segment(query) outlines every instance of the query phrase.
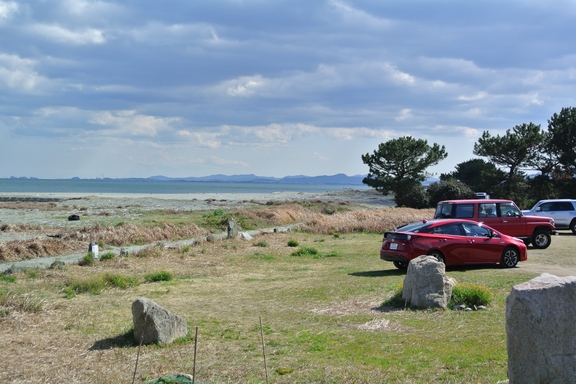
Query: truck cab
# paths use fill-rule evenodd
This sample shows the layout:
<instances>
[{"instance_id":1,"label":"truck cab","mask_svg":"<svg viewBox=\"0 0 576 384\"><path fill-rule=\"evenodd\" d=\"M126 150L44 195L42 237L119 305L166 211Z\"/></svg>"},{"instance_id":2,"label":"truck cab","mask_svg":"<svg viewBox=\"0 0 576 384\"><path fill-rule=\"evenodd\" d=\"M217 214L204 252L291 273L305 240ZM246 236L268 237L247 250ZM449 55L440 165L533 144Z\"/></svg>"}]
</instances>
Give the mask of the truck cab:
<instances>
[{"instance_id":1,"label":"truck cab","mask_svg":"<svg viewBox=\"0 0 576 384\"><path fill-rule=\"evenodd\" d=\"M555 223L553 218L540 216L524 215L512 200L498 199L469 199L467 200L450 200L440 201L437 205L434 217L436 219L444 218L467 219L482 222L491 227L505 234L522 239L527 245L532 244L533 248L543 249L547 248L551 242L551 236L555 231Z\"/></svg>"}]
</instances>

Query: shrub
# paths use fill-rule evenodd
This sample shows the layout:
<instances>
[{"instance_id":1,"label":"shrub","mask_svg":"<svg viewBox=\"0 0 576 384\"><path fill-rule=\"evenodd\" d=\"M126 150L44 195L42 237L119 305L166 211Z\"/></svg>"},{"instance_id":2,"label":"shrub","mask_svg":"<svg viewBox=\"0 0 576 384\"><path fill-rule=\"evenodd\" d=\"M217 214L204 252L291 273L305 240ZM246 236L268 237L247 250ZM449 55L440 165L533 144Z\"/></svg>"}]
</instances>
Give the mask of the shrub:
<instances>
[{"instance_id":1,"label":"shrub","mask_svg":"<svg viewBox=\"0 0 576 384\"><path fill-rule=\"evenodd\" d=\"M292 252L291 256L299 256L312 255L316 255L320 252L314 248L310 247L301 247L299 250Z\"/></svg>"},{"instance_id":2,"label":"shrub","mask_svg":"<svg viewBox=\"0 0 576 384\"><path fill-rule=\"evenodd\" d=\"M94 264L95 262L94 254L92 252L88 252L87 256L86 254L79 262L79 265L84 266L90 266Z\"/></svg>"},{"instance_id":3,"label":"shrub","mask_svg":"<svg viewBox=\"0 0 576 384\"><path fill-rule=\"evenodd\" d=\"M101 257L102 260L110 260L114 258L115 256L116 255L112 252L107 252L101 255Z\"/></svg>"},{"instance_id":4,"label":"shrub","mask_svg":"<svg viewBox=\"0 0 576 384\"><path fill-rule=\"evenodd\" d=\"M138 279L135 277L126 276L113 274L106 274L102 276L106 287L115 287L123 289L138 285Z\"/></svg>"},{"instance_id":5,"label":"shrub","mask_svg":"<svg viewBox=\"0 0 576 384\"><path fill-rule=\"evenodd\" d=\"M64 293L67 298L72 298L77 294L84 293L99 294L103 289L113 287L124 289L139 285L138 279L134 277L112 274L107 274L109 273L85 279L70 279L65 282Z\"/></svg>"},{"instance_id":6,"label":"shrub","mask_svg":"<svg viewBox=\"0 0 576 384\"><path fill-rule=\"evenodd\" d=\"M492 299L492 295L487 287L479 284L467 283L462 283L453 287L451 299L448 306L452 308L457 305L464 305L470 307L490 304Z\"/></svg>"},{"instance_id":7,"label":"shrub","mask_svg":"<svg viewBox=\"0 0 576 384\"><path fill-rule=\"evenodd\" d=\"M268 243L265 241L257 241L259 242L254 242L253 244L254 246L263 247L268 247Z\"/></svg>"},{"instance_id":8,"label":"shrub","mask_svg":"<svg viewBox=\"0 0 576 384\"><path fill-rule=\"evenodd\" d=\"M171 272L167 271L160 271L156 272L145 275L145 281L148 282L170 281L174 278L174 276Z\"/></svg>"},{"instance_id":9,"label":"shrub","mask_svg":"<svg viewBox=\"0 0 576 384\"><path fill-rule=\"evenodd\" d=\"M433 183L428 186L427 190L431 207L435 207L438 201L446 200L461 199L476 198L475 194L469 186L461 182L453 180L442 180L442 181Z\"/></svg>"},{"instance_id":10,"label":"shrub","mask_svg":"<svg viewBox=\"0 0 576 384\"><path fill-rule=\"evenodd\" d=\"M297 240L293 239L289 239L287 245L290 247L295 247L299 246L299 242Z\"/></svg>"}]
</instances>

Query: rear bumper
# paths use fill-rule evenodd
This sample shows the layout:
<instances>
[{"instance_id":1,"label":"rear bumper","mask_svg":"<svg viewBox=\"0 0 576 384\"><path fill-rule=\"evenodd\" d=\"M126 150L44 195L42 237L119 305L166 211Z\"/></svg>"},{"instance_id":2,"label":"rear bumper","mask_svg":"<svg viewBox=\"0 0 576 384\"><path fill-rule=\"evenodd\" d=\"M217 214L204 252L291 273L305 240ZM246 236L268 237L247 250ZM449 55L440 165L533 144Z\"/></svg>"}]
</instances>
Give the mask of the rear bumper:
<instances>
[{"instance_id":1,"label":"rear bumper","mask_svg":"<svg viewBox=\"0 0 576 384\"><path fill-rule=\"evenodd\" d=\"M380 252L380 259L386 261L388 261L409 262L410 260L403 256L402 255L384 252Z\"/></svg>"}]
</instances>

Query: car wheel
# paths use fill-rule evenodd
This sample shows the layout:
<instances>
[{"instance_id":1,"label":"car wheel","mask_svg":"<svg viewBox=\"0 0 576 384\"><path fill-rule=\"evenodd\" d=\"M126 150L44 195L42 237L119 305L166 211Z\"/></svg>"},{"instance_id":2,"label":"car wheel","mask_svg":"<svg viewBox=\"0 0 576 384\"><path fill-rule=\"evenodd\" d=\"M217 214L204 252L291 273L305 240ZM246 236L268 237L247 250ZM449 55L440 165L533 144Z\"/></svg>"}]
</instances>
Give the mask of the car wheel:
<instances>
[{"instance_id":1,"label":"car wheel","mask_svg":"<svg viewBox=\"0 0 576 384\"><path fill-rule=\"evenodd\" d=\"M571 222L569 227L573 234L576 234L576 219Z\"/></svg>"},{"instance_id":2,"label":"car wheel","mask_svg":"<svg viewBox=\"0 0 576 384\"><path fill-rule=\"evenodd\" d=\"M506 247L502 253L501 259L500 263L502 267L511 268L515 267L517 264L519 260L519 253L517 249L513 247Z\"/></svg>"},{"instance_id":3,"label":"car wheel","mask_svg":"<svg viewBox=\"0 0 576 384\"><path fill-rule=\"evenodd\" d=\"M432 251L428 253L429 256L433 256L440 262L444 264L446 264L445 258L443 254L441 252L437 251Z\"/></svg>"},{"instance_id":4,"label":"car wheel","mask_svg":"<svg viewBox=\"0 0 576 384\"><path fill-rule=\"evenodd\" d=\"M550 234L546 231L543 230L539 230L534 232L532 240L532 244L535 248L540 249L544 249L548 248L551 242L551 238Z\"/></svg>"},{"instance_id":5,"label":"car wheel","mask_svg":"<svg viewBox=\"0 0 576 384\"><path fill-rule=\"evenodd\" d=\"M408 262L394 261L393 262L394 266L399 269L406 269L408 266Z\"/></svg>"}]
</instances>

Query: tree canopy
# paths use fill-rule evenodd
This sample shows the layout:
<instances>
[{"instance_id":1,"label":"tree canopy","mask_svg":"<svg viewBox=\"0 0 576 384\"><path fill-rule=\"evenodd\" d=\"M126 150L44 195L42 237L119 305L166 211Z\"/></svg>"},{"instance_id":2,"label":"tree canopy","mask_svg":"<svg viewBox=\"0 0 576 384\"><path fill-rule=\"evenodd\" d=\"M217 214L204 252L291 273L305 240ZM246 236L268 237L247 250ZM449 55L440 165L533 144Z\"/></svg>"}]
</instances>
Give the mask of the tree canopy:
<instances>
[{"instance_id":1,"label":"tree canopy","mask_svg":"<svg viewBox=\"0 0 576 384\"><path fill-rule=\"evenodd\" d=\"M392 192L397 194L411 185L420 183L431 175L425 171L427 168L436 164L447 157L445 147L434 143L431 147L426 140L418 139L409 136L405 136L397 139L390 140L384 143L379 144L378 149L371 154L362 155L363 162L369 166L369 172L362 182L385 194Z\"/></svg>"},{"instance_id":2,"label":"tree canopy","mask_svg":"<svg viewBox=\"0 0 576 384\"><path fill-rule=\"evenodd\" d=\"M548 122L548 136L549 150L556 161L557 170L572 177L576 172L576 108L570 107L568 108L563 108L559 114L555 113Z\"/></svg>"}]
</instances>

